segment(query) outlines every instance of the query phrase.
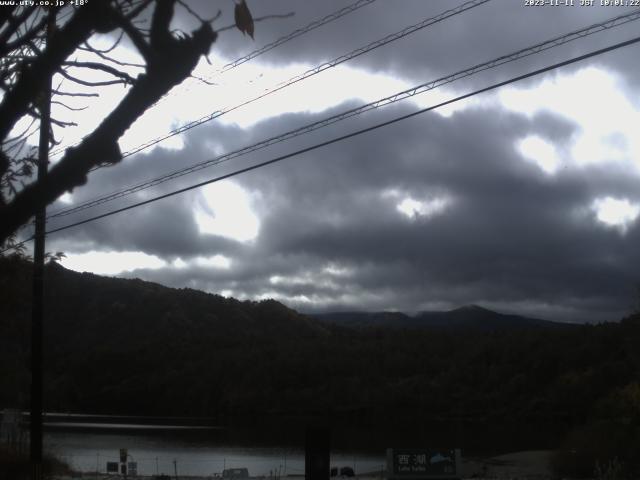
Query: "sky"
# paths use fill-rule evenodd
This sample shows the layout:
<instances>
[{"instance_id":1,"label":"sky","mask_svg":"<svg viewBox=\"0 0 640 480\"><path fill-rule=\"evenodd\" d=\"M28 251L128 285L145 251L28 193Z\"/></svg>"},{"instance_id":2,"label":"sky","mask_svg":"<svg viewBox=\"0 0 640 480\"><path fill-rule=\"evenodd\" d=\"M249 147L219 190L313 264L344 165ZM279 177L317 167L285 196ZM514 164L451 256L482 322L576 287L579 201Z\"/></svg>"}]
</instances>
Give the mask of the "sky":
<instances>
[{"instance_id":1,"label":"sky","mask_svg":"<svg viewBox=\"0 0 640 480\"><path fill-rule=\"evenodd\" d=\"M177 288L192 288L248 300L274 298L301 312L397 310L407 312L450 309L471 303L504 312L568 322L617 321L637 307L640 252L640 95L638 48L637 44L494 90L445 107L139 208L51 235L46 249L67 254L61 265L75 270L122 277L136 277ZM632 10L625 6L580 6L527 6L525 0L493 0L315 75L90 175L88 184L66 195L48 209L53 213L127 186L228 153L327 117ZM195 71L213 85L190 79L149 110L119 141L123 152L208 113L243 102L303 72L463 3L452 0L378 0L218 76L218 68L353 2L335 0L319 2L247 0L254 17L293 12L291 17L266 19L255 24L255 41L233 28L222 31L209 56ZM636 36L638 20L466 78L406 100L337 123L83 212L50 221L50 229L209 179L383 122L510 78ZM104 89L88 110L73 114L80 127L59 133L67 145L92 129L126 91L120 86ZM191 6L205 17L223 11L214 28L233 24L233 2L192 1ZM186 31L196 26L187 12L179 8L173 25ZM136 52L125 44L117 51L121 58L136 60ZM94 45L108 45L110 39L96 36Z\"/></svg>"}]
</instances>

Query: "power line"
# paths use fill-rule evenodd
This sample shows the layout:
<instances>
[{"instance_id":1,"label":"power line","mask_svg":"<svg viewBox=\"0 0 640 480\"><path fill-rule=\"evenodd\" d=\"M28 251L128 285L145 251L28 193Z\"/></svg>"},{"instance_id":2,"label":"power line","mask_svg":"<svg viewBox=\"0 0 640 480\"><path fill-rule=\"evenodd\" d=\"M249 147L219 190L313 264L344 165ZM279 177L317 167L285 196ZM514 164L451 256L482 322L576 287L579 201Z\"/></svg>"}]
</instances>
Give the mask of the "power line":
<instances>
[{"instance_id":1,"label":"power line","mask_svg":"<svg viewBox=\"0 0 640 480\"><path fill-rule=\"evenodd\" d=\"M122 154L122 158L133 155L160 142L210 121L268 96L294 84L350 60L414 33L420 30L440 22L486 3L492 0L470 0L452 9L447 10L433 17L428 18L392 34L386 36L306 71L274 86L265 90L263 93L230 107L225 107L175 129L164 135L155 138L137 147Z\"/></svg>"},{"instance_id":2,"label":"power line","mask_svg":"<svg viewBox=\"0 0 640 480\"><path fill-rule=\"evenodd\" d=\"M49 218L61 217L112 201L158 185L180 177L230 160L267 147L328 126L332 124L383 106L389 105L486 70L497 67L596 33L640 19L640 9L633 12L615 17L511 53L457 72L453 74L433 80L403 91L309 124L228 153L218 157L201 162L191 166L168 173L154 179L143 182L53 214Z\"/></svg>"},{"instance_id":3,"label":"power line","mask_svg":"<svg viewBox=\"0 0 640 480\"><path fill-rule=\"evenodd\" d=\"M366 133L391 125L453 103L520 81L599 55L640 42L640 36L592 52L511 78L454 98L426 108L362 129L283 155L279 156L263 162L180 189L137 203L80 221L50 230L45 233L50 234L65 230L101 219L195 189L254 170L279 162L286 159L306 153Z\"/></svg>"},{"instance_id":4,"label":"power line","mask_svg":"<svg viewBox=\"0 0 640 480\"><path fill-rule=\"evenodd\" d=\"M128 157L162 141L189 130L237 109L247 105L309 77L375 49L422 29L468 10L488 2L492 0L471 0L451 9L445 11L433 17L429 17L414 25L407 27L400 31L382 38L318 66L288 80L280 83L259 95L234 106L217 111L181 126L162 136L149 141L122 154L122 158ZM52 217L67 213L69 211L65 210L52 215ZM103 167L95 167L90 171L94 171ZM114 192L109 196L118 194L120 192Z\"/></svg>"},{"instance_id":5,"label":"power line","mask_svg":"<svg viewBox=\"0 0 640 480\"><path fill-rule=\"evenodd\" d=\"M391 34L317 66L265 90L260 94L235 105L218 110L183 125L163 135L150 140L122 154L122 159L135 154L172 137L177 135L257 101L292 85L338 65L414 33L418 31L491 1L492 0L470 0L452 9L448 10ZM90 170L94 171L104 167L98 166Z\"/></svg>"},{"instance_id":6,"label":"power line","mask_svg":"<svg viewBox=\"0 0 640 480\"><path fill-rule=\"evenodd\" d=\"M205 78L210 79L222 74L267 52L281 45L321 26L336 20L360 8L376 1L377 0L359 0L354 3L328 15L318 20L312 22L304 27L297 29L290 33L256 50L225 65Z\"/></svg>"},{"instance_id":7,"label":"power line","mask_svg":"<svg viewBox=\"0 0 640 480\"><path fill-rule=\"evenodd\" d=\"M317 20L311 22L305 26L295 30L284 36L231 62L228 63L208 76L207 79L211 79L224 73L255 58L276 48L285 43L324 25L332 22L344 16L376 1L377 0L357 0L357 1L345 7ZM82 140L69 145L57 149L50 154L54 156L70 147L79 144Z\"/></svg>"},{"instance_id":8,"label":"power line","mask_svg":"<svg viewBox=\"0 0 640 480\"><path fill-rule=\"evenodd\" d=\"M173 196L210 184L226 179L308 152L387 126L462 100L523 80L572 64L640 42L640 36L561 62L521 75L491 85L420 110L338 137L263 162L180 189L140 202L77 222L47 231L46 234L52 234L101 219ZM1 254L25 244L34 238L33 236L27 239L0 251Z\"/></svg>"}]
</instances>

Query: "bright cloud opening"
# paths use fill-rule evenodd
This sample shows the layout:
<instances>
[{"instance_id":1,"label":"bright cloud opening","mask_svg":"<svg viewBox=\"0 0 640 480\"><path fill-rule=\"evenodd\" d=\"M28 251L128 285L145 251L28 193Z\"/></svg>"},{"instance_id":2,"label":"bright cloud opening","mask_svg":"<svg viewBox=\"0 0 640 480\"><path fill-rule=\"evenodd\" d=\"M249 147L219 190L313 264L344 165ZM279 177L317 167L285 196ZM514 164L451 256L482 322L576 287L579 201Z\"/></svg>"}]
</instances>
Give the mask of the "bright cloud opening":
<instances>
[{"instance_id":1,"label":"bright cloud opening","mask_svg":"<svg viewBox=\"0 0 640 480\"><path fill-rule=\"evenodd\" d=\"M222 123L234 123L246 128L267 118L288 113L301 112L318 113L351 99L357 99L368 102L408 88L407 83L388 75L372 73L344 65L340 65L307 78L303 81L291 84L282 90L268 95L261 99L221 118ZM297 64L276 68L256 63L246 66L248 72L244 74L245 81L227 82L226 104L231 99L231 105L256 97L282 83L287 83L293 78L316 66ZM251 85L246 85L246 77L258 79Z\"/></svg>"},{"instance_id":2,"label":"bright cloud opening","mask_svg":"<svg viewBox=\"0 0 640 480\"><path fill-rule=\"evenodd\" d=\"M348 268L339 266L333 263L330 263L323 268L301 271L294 274L282 275L278 274L269 276L269 284L275 286L283 287L302 286L306 286L314 288L320 288L329 289L338 292L342 287L337 279L345 279L353 274L355 270Z\"/></svg>"},{"instance_id":3,"label":"bright cloud opening","mask_svg":"<svg viewBox=\"0 0 640 480\"><path fill-rule=\"evenodd\" d=\"M323 272L332 276L341 277L346 277L352 275L355 271L351 268L334 263L330 263L324 267Z\"/></svg>"},{"instance_id":4,"label":"bright cloud opening","mask_svg":"<svg viewBox=\"0 0 640 480\"><path fill-rule=\"evenodd\" d=\"M544 81L533 88L523 89L514 87L502 89L498 94L501 104L508 109L530 116L543 112L551 112L577 124L580 128L572 138L570 148L570 159L577 165L612 162L631 163L640 171L640 138L637 134L637 127L640 123L640 111L635 109L627 97L618 79L611 73L595 67L589 67L568 75L558 75Z\"/></svg>"},{"instance_id":5,"label":"bright cloud opening","mask_svg":"<svg viewBox=\"0 0 640 480\"><path fill-rule=\"evenodd\" d=\"M204 267L212 267L220 269L229 269L231 266L231 259L225 256L221 255L217 255L209 257L197 257L194 262L197 266Z\"/></svg>"},{"instance_id":6,"label":"bright cloud opening","mask_svg":"<svg viewBox=\"0 0 640 480\"><path fill-rule=\"evenodd\" d=\"M292 79L317 66L310 64L295 64L275 67L268 64L249 62L240 69L227 70L224 75L215 77L216 84L215 88L197 81L185 82L184 86L177 87L172 93L147 112L126 133L120 141L122 149L132 148L149 137L148 131L167 132L179 125L208 116L217 111L222 111L256 98L287 83ZM217 120L224 124L236 124L243 128L248 128L263 120L289 113L319 113L336 106L346 101L355 99L365 102L371 102L414 86L401 79L384 73L375 73L345 65L338 65L267 95L236 110L226 113ZM441 88L412 98L413 103L421 108L440 102L451 95ZM163 148L180 149L184 146L179 134L160 143ZM446 108L438 109L437 113L447 116L466 107L471 102L459 102ZM200 62L196 74L205 78L216 71L216 65L207 65ZM187 101L195 97L199 101Z\"/></svg>"},{"instance_id":7,"label":"bright cloud opening","mask_svg":"<svg viewBox=\"0 0 640 480\"><path fill-rule=\"evenodd\" d=\"M452 204L452 200L448 195L430 196L425 198L419 199L397 189L390 189L382 192L382 197L392 199L395 203L396 210L410 219L416 219L420 217L428 218L442 213Z\"/></svg>"},{"instance_id":8,"label":"bright cloud opening","mask_svg":"<svg viewBox=\"0 0 640 480\"><path fill-rule=\"evenodd\" d=\"M634 204L626 199L616 199L612 197L598 198L593 203L592 208L595 213L597 220L609 227L613 227L618 229L624 234L635 221L640 213L640 204Z\"/></svg>"},{"instance_id":9,"label":"bright cloud opening","mask_svg":"<svg viewBox=\"0 0 640 480\"><path fill-rule=\"evenodd\" d=\"M538 136L529 136L519 142L517 148L522 156L536 164L542 170L549 175L556 173L561 163L561 161L554 146Z\"/></svg>"},{"instance_id":10,"label":"bright cloud opening","mask_svg":"<svg viewBox=\"0 0 640 480\"><path fill-rule=\"evenodd\" d=\"M201 233L221 236L242 242L254 240L258 235L260 223L258 218L251 208L252 196L234 182L222 181L204 187L195 208L195 219Z\"/></svg>"},{"instance_id":11,"label":"bright cloud opening","mask_svg":"<svg viewBox=\"0 0 640 480\"><path fill-rule=\"evenodd\" d=\"M321 273L315 272L305 272L298 275L274 275L269 277L269 282L271 285L284 286L312 286L335 289L340 288L332 279Z\"/></svg>"},{"instance_id":12,"label":"bright cloud opening","mask_svg":"<svg viewBox=\"0 0 640 480\"><path fill-rule=\"evenodd\" d=\"M101 275L114 275L139 269L158 269L168 265L165 261L153 255L149 255L142 252L136 251L115 252L111 251L97 252L99 251L92 251L80 254L67 254L66 258L61 259L60 263L66 268L81 272L90 272Z\"/></svg>"},{"instance_id":13,"label":"bright cloud opening","mask_svg":"<svg viewBox=\"0 0 640 480\"><path fill-rule=\"evenodd\" d=\"M409 218L414 219L420 217L431 217L444 211L449 204L449 200L444 198L437 198L429 200L417 200L411 197L407 197L395 206L397 210Z\"/></svg>"},{"instance_id":14,"label":"bright cloud opening","mask_svg":"<svg viewBox=\"0 0 640 480\"><path fill-rule=\"evenodd\" d=\"M187 267L188 265L185 261L180 258L178 258L172 262L172 266L177 269L183 269Z\"/></svg>"},{"instance_id":15,"label":"bright cloud opening","mask_svg":"<svg viewBox=\"0 0 640 480\"><path fill-rule=\"evenodd\" d=\"M68 205L69 205L73 203L73 196L71 193L67 192L64 193L64 194L60 196L57 200L62 203Z\"/></svg>"}]
</instances>

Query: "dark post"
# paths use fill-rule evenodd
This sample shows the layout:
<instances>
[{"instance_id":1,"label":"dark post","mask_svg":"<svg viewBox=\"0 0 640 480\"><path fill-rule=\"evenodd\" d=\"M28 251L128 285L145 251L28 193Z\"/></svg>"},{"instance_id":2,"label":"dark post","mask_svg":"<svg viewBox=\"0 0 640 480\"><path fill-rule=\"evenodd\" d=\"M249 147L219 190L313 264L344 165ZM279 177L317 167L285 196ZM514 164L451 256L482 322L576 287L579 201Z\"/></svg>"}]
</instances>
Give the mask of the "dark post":
<instances>
[{"instance_id":1,"label":"dark post","mask_svg":"<svg viewBox=\"0 0 640 480\"><path fill-rule=\"evenodd\" d=\"M305 480L328 480L330 477L330 430L327 428L308 427L306 432L305 453Z\"/></svg>"},{"instance_id":2,"label":"dark post","mask_svg":"<svg viewBox=\"0 0 640 480\"><path fill-rule=\"evenodd\" d=\"M45 236L46 206L43 201L35 216L35 230L33 283L31 347L31 387L30 410L30 457L32 468L32 480L39 480L43 479L42 470L43 444L42 437L43 385L43 279L45 248ZM44 83L41 95L40 108L41 118L40 122L38 168L37 177L37 182L44 185L47 176L50 128L51 76ZM55 27L55 9L51 8L48 14L47 38L50 38Z\"/></svg>"}]
</instances>

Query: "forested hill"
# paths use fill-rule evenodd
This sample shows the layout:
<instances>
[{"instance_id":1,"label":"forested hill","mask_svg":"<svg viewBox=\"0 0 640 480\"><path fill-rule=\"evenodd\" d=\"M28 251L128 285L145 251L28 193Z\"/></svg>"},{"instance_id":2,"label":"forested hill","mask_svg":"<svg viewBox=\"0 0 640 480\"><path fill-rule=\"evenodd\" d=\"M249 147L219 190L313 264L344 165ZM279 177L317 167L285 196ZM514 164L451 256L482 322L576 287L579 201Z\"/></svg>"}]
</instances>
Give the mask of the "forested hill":
<instances>
[{"instance_id":1,"label":"forested hill","mask_svg":"<svg viewBox=\"0 0 640 480\"><path fill-rule=\"evenodd\" d=\"M72 271L50 262L45 268L45 333L46 377L50 391L46 396L51 410L141 414L148 413L201 413L222 399L216 390L228 381L241 386L251 375L243 375L235 369L240 366L250 372L257 368L247 356L248 352L272 349L271 342L303 341L325 337L330 334L323 326L275 301L244 302L191 289L175 289L136 279L119 279ZM28 360L31 289L31 264L15 258L0 259L0 376L4 384L0 390L0 408L13 405L25 407L28 388Z\"/></svg>"},{"instance_id":2,"label":"forested hill","mask_svg":"<svg viewBox=\"0 0 640 480\"><path fill-rule=\"evenodd\" d=\"M364 328L377 327L401 329L442 329L484 331L502 331L516 329L541 328L568 328L576 324L561 323L526 317L518 315L500 313L475 305L468 305L448 311L425 311L412 315L401 312L335 312L311 314L312 317L324 323L352 328Z\"/></svg>"},{"instance_id":3,"label":"forested hill","mask_svg":"<svg viewBox=\"0 0 640 480\"><path fill-rule=\"evenodd\" d=\"M176 415L214 417L219 419L322 415L361 425L410 425L413 430L432 421L530 425L544 433L544 424L568 429L593 422L614 421L626 425L640 424L640 315L617 323L556 328L534 328L484 331L456 329L347 328L317 321L297 313L275 301L243 302L188 289L171 289L153 283L76 273L51 264L46 270L47 283L45 345L45 405L49 411L144 415ZM14 259L0 259L0 407L26 408L28 404L28 366L30 294L30 264Z\"/></svg>"}]
</instances>

